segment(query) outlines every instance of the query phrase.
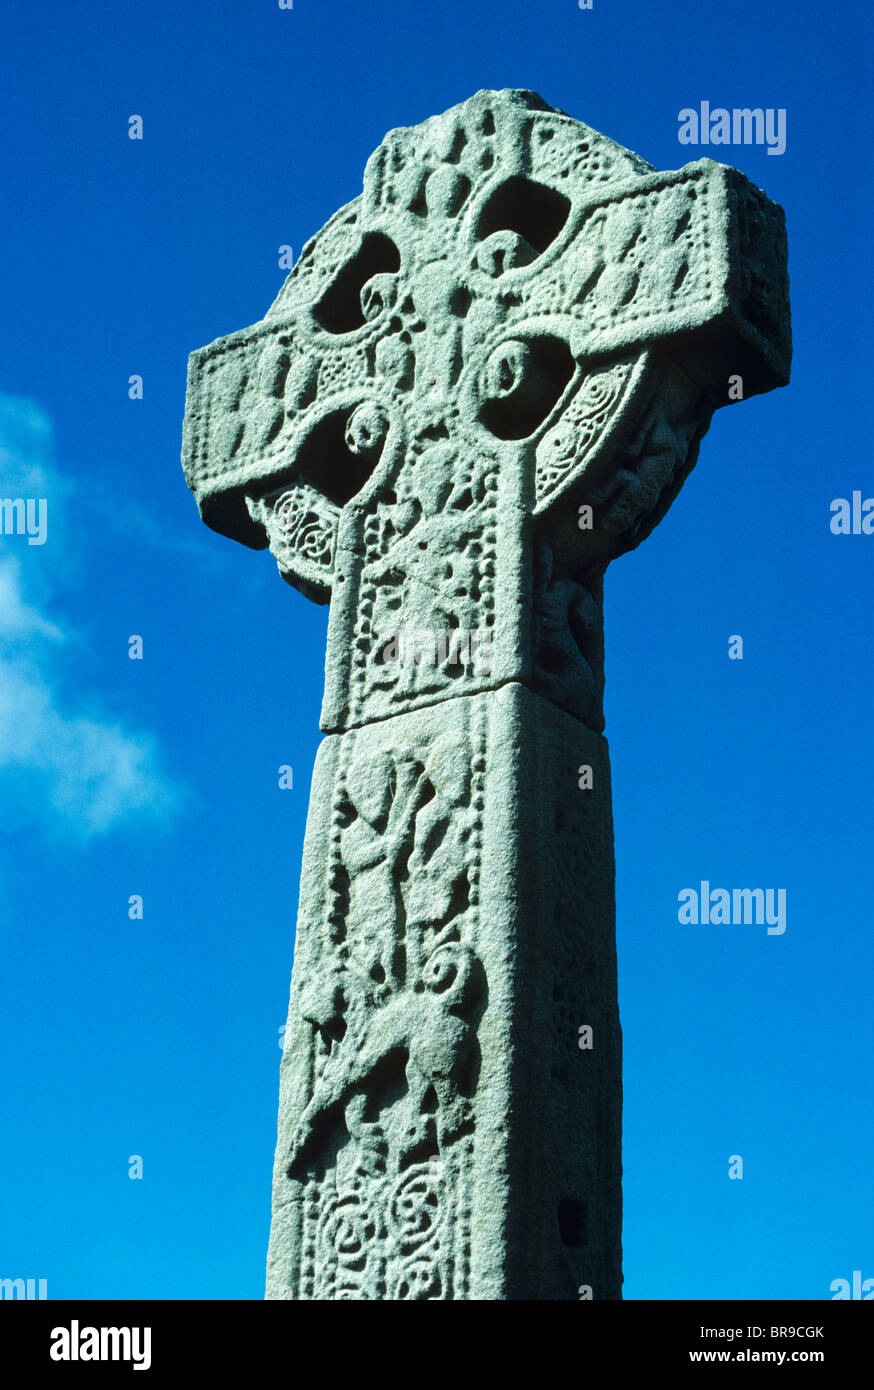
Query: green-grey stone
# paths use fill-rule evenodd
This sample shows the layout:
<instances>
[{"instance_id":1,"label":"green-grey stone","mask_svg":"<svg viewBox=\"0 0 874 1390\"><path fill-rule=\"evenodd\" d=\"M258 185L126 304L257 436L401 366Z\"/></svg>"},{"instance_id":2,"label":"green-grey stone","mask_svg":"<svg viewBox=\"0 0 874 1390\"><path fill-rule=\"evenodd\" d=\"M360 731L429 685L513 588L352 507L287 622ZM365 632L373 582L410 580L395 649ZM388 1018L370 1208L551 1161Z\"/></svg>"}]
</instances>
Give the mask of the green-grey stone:
<instances>
[{"instance_id":1,"label":"green-grey stone","mask_svg":"<svg viewBox=\"0 0 874 1390\"><path fill-rule=\"evenodd\" d=\"M729 402L729 378L741 377L744 398L787 382L791 354L783 213L740 173L707 159L664 173L526 91L485 92L418 127L392 131L367 163L363 191L308 244L264 320L191 354L183 447L185 474L207 525L254 548L269 546L289 584L330 608L322 729L308 819L290 1007L283 1057L267 1297L303 1299L577 1299L582 1285L597 1299L621 1298L620 1040L616 988L609 764L603 732L603 573L609 561L640 542L663 516L694 464L714 409ZM397 633L406 634L407 660L397 660ZM593 1029L591 1049L579 1046L582 1026Z\"/></svg>"}]
</instances>

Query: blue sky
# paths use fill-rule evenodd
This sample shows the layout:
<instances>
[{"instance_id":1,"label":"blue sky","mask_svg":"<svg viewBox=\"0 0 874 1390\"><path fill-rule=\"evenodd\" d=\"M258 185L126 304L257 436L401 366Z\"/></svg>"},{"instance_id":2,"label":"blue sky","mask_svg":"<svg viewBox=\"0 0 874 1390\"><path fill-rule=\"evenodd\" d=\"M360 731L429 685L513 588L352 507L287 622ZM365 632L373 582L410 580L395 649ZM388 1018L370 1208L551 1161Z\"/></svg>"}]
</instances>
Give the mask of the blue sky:
<instances>
[{"instance_id":1,"label":"blue sky","mask_svg":"<svg viewBox=\"0 0 874 1390\"><path fill-rule=\"evenodd\" d=\"M263 316L282 283L278 246L302 243L359 190L365 159L390 127L417 123L485 87L527 87L665 169L717 153L759 183L787 212L795 355L791 387L717 413L696 469L663 525L606 576L607 726L613 768L621 1011L624 1031L625 1297L827 1299L833 1278L872 1277L872 680L870 601L874 537L830 534L830 501L874 490L869 433L871 278L868 272L871 18L868 6L740 2L730 7L598 0L585 12L572 0L445 0L440 6L298 0L290 13L267 1L113 4L100 0L39 9L7 0L0 23L3 220L0 224L0 495L48 499L46 544L0 535L0 1007L5 1043L0 1120L0 1277L47 1277L50 1297L260 1298L263 1288L278 1077L309 779L317 742L327 614L283 585L271 560L209 533L199 522L178 462L188 352ZM787 931L678 924L676 895L700 884L786 888ZM699 104L785 108L787 149L681 147L677 113ZM728 660L729 635L743 635L744 661ZM277 789L277 768L294 766L294 790ZM128 920L129 895L144 896L144 920ZM130 114L143 115L144 140L127 139ZM727 1179L730 1154L744 1157L743 1181ZM128 660L129 635L143 636L144 660ZM128 400L130 374L143 375L143 401ZM129 1155L143 1156L143 1180L128 1179Z\"/></svg>"}]
</instances>

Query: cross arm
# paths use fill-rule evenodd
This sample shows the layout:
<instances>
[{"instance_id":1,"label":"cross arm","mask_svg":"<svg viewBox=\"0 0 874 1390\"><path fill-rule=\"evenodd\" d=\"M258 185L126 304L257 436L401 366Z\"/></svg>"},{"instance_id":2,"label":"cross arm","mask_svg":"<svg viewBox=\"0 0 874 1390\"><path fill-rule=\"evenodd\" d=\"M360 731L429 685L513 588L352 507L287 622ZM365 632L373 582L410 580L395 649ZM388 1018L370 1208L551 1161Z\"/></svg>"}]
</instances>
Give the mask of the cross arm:
<instances>
[{"instance_id":1,"label":"cross arm","mask_svg":"<svg viewBox=\"0 0 874 1390\"><path fill-rule=\"evenodd\" d=\"M574 234L543 293L545 302L560 286L565 298L562 310L575 369L567 390L535 437L535 513L553 536L556 549L580 556L581 546L596 567L640 542L667 511L692 466L714 410L730 403L729 384L739 381L743 399L788 383L791 357L786 235L783 211L738 171L706 159L673 172L648 175L589 204L580 212ZM582 538L577 523L580 506L593 507L595 531Z\"/></svg>"}]
</instances>

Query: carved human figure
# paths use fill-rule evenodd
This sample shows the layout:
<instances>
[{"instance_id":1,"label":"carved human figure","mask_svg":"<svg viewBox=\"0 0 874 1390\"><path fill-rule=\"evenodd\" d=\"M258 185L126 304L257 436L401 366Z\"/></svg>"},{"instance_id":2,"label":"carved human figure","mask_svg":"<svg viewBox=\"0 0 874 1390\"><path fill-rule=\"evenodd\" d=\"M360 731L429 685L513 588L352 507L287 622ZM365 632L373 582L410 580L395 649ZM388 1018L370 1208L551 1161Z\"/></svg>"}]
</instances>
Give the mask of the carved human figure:
<instances>
[{"instance_id":1,"label":"carved human figure","mask_svg":"<svg viewBox=\"0 0 874 1390\"><path fill-rule=\"evenodd\" d=\"M342 857L349 876L350 918L358 924L366 940L360 964L377 986L375 997L380 999L401 986L405 977L403 906L399 890L398 867L404 855L409 853L413 823L422 794L422 772L411 758L394 759L384 754L375 764L361 756L353 760L347 779L348 799L355 817L342 833Z\"/></svg>"},{"instance_id":2,"label":"carved human figure","mask_svg":"<svg viewBox=\"0 0 874 1390\"><path fill-rule=\"evenodd\" d=\"M465 805L469 798L470 773L468 752L461 739L446 737L434 744L429 770L431 794L416 816L413 847L408 862L408 875L404 886L408 936L411 946L415 943L419 965L461 928L460 919L468 903L469 887L465 844L470 825L470 812L465 813Z\"/></svg>"}]
</instances>

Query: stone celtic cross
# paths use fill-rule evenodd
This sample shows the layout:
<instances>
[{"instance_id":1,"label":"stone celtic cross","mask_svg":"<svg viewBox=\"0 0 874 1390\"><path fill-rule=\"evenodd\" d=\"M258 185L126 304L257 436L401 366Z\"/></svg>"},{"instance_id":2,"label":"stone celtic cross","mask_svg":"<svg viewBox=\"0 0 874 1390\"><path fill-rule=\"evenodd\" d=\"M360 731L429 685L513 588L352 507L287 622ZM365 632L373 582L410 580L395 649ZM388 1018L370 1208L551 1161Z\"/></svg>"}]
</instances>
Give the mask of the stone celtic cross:
<instances>
[{"instance_id":1,"label":"stone celtic cross","mask_svg":"<svg viewBox=\"0 0 874 1390\"><path fill-rule=\"evenodd\" d=\"M739 172L705 159L664 173L526 91L484 92L414 128L393 130L366 164L363 192L310 240L264 320L191 354L184 436L184 472L207 526L252 548L270 547L287 582L330 608L322 730L309 807L290 1004L283 1057L267 1298L401 1300L558 1299L621 1298L621 1049L615 963L611 798L603 715L602 577L609 560L638 544L664 515L693 465L714 409L729 402L732 379L746 398L788 381L790 347L783 213Z\"/></svg>"}]
</instances>

